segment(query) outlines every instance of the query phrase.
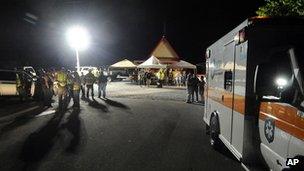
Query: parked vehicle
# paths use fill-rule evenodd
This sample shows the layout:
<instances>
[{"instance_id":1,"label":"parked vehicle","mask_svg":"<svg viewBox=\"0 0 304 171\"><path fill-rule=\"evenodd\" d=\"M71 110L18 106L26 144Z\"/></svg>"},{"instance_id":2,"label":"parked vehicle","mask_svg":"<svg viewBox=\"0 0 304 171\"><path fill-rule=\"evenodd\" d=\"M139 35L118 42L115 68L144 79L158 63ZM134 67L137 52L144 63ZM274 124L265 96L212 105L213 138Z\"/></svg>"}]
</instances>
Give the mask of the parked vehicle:
<instances>
[{"instance_id":1,"label":"parked vehicle","mask_svg":"<svg viewBox=\"0 0 304 171\"><path fill-rule=\"evenodd\" d=\"M24 71L25 71L33 76L37 76L37 74L35 70L32 66L24 66L22 67Z\"/></svg>"},{"instance_id":2,"label":"parked vehicle","mask_svg":"<svg viewBox=\"0 0 304 171\"><path fill-rule=\"evenodd\" d=\"M256 17L247 19L242 23L223 37L207 48L206 55L206 64L207 82L205 106L205 111L203 119L207 126L207 130L210 134L210 144L215 148L219 147L221 141L233 153L236 158L249 167L258 165L260 156L271 170L281 170L287 167L287 158L304 157L304 88L303 84L304 72L304 19L282 18L260 18Z\"/></svg>"},{"instance_id":3,"label":"parked vehicle","mask_svg":"<svg viewBox=\"0 0 304 171\"><path fill-rule=\"evenodd\" d=\"M80 72L77 74L81 75L82 72L85 76L88 72L89 73L90 68L91 69L93 74L97 77L99 73L98 68L97 67L89 66L81 66L80 68Z\"/></svg>"},{"instance_id":4,"label":"parked vehicle","mask_svg":"<svg viewBox=\"0 0 304 171\"><path fill-rule=\"evenodd\" d=\"M35 87L35 80L31 75L24 71L8 70L4 70L0 69L0 96L26 96L30 97L34 95ZM25 93L21 94L20 91L17 90L17 77L24 80L26 82L28 86L23 86L23 89ZM23 98L25 97L20 97Z\"/></svg>"},{"instance_id":5,"label":"parked vehicle","mask_svg":"<svg viewBox=\"0 0 304 171\"><path fill-rule=\"evenodd\" d=\"M127 69L109 68L109 72L108 70L111 80L114 81L120 81L128 79L132 80L131 79L132 74L136 71L133 69Z\"/></svg>"}]
</instances>

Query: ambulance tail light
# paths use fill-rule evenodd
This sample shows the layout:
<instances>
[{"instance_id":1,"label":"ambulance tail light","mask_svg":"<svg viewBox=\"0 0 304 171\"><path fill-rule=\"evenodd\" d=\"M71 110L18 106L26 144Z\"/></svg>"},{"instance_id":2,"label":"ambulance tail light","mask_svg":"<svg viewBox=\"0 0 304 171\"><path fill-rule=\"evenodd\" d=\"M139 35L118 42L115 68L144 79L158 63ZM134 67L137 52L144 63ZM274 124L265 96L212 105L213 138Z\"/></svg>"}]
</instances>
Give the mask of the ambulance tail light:
<instances>
[{"instance_id":1,"label":"ambulance tail light","mask_svg":"<svg viewBox=\"0 0 304 171\"><path fill-rule=\"evenodd\" d=\"M241 30L235 35L234 40L236 44L238 44L242 43L246 41L246 31L244 27L242 30Z\"/></svg>"}]
</instances>

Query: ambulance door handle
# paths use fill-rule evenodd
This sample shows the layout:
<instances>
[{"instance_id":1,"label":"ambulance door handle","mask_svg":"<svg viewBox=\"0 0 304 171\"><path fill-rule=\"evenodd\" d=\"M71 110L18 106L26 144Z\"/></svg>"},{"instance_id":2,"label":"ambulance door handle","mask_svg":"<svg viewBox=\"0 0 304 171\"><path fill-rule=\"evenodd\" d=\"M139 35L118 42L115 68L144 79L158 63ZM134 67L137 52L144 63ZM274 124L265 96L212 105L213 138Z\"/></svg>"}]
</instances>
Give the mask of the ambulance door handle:
<instances>
[{"instance_id":1,"label":"ambulance door handle","mask_svg":"<svg viewBox=\"0 0 304 171\"><path fill-rule=\"evenodd\" d=\"M281 166L282 166L282 165L278 159L277 158L276 163Z\"/></svg>"}]
</instances>

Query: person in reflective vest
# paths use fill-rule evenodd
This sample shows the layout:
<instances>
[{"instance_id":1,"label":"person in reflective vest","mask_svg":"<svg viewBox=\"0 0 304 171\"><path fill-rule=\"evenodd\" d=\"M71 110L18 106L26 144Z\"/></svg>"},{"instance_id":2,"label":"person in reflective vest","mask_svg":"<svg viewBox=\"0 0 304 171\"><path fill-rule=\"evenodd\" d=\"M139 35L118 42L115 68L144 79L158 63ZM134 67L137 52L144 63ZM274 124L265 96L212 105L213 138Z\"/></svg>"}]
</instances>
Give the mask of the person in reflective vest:
<instances>
[{"instance_id":1,"label":"person in reflective vest","mask_svg":"<svg viewBox=\"0 0 304 171\"><path fill-rule=\"evenodd\" d=\"M57 92L58 96L59 110L63 110L63 108L66 102L65 103L67 96L67 81L68 77L66 72L64 68L63 68L58 72L57 73L55 79L55 80L57 83L58 88Z\"/></svg>"},{"instance_id":2,"label":"person in reflective vest","mask_svg":"<svg viewBox=\"0 0 304 171\"><path fill-rule=\"evenodd\" d=\"M156 75L157 75L158 79L157 87L162 88L163 82L165 78L165 73L163 69L160 69Z\"/></svg>"},{"instance_id":3,"label":"person in reflective vest","mask_svg":"<svg viewBox=\"0 0 304 171\"><path fill-rule=\"evenodd\" d=\"M25 91L22 79L22 74L20 73L16 73L16 88L19 95L20 101L23 101L26 95L25 96Z\"/></svg>"},{"instance_id":4,"label":"person in reflective vest","mask_svg":"<svg viewBox=\"0 0 304 171\"><path fill-rule=\"evenodd\" d=\"M90 69L88 74L85 75L85 78L84 78L87 89L86 95L88 99L89 97L89 92L91 89L91 94L93 99L94 97L94 88L93 86L96 80L95 76L93 74L91 69Z\"/></svg>"},{"instance_id":5,"label":"person in reflective vest","mask_svg":"<svg viewBox=\"0 0 304 171\"><path fill-rule=\"evenodd\" d=\"M79 99L81 86L81 80L79 74L76 72L74 72L73 75L73 104L74 102L73 107L78 108L80 107Z\"/></svg>"}]
</instances>

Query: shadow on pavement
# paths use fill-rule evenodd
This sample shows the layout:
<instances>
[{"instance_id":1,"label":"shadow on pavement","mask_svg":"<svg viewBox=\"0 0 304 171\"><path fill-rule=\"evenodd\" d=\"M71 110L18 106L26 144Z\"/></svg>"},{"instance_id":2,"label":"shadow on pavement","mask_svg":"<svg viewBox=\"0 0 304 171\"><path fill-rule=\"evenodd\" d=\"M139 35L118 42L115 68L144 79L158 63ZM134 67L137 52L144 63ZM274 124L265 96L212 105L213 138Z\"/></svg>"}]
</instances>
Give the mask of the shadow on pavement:
<instances>
[{"instance_id":1,"label":"shadow on pavement","mask_svg":"<svg viewBox=\"0 0 304 171\"><path fill-rule=\"evenodd\" d=\"M87 100L89 104L89 106L94 107L92 108L100 109L104 112L108 112L108 110L107 106L104 105L98 102L93 98L93 100L87 99Z\"/></svg>"},{"instance_id":2,"label":"shadow on pavement","mask_svg":"<svg viewBox=\"0 0 304 171\"><path fill-rule=\"evenodd\" d=\"M205 105L204 102L198 101L200 102L195 102L189 103L193 105L204 106Z\"/></svg>"},{"instance_id":3,"label":"shadow on pavement","mask_svg":"<svg viewBox=\"0 0 304 171\"><path fill-rule=\"evenodd\" d=\"M33 102L35 101L30 99L26 101L20 101L18 97L11 97L9 98L0 98L0 104L4 106L13 105L20 104L24 104L29 102Z\"/></svg>"},{"instance_id":4,"label":"shadow on pavement","mask_svg":"<svg viewBox=\"0 0 304 171\"><path fill-rule=\"evenodd\" d=\"M231 151L223 144L224 143L220 141L220 146L218 150L215 150L218 152L228 158L233 159L233 160L238 162L237 158L233 155Z\"/></svg>"},{"instance_id":5,"label":"shadow on pavement","mask_svg":"<svg viewBox=\"0 0 304 171\"><path fill-rule=\"evenodd\" d=\"M105 103L112 106L121 108L126 109L131 109L129 107L122 103L112 100L105 98L107 99L102 99Z\"/></svg>"},{"instance_id":6,"label":"shadow on pavement","mask_svg":"<svg viewBox=\"0 0 304 171\"><path fill-rule=\"evenodd\" d=\"M78 145L79 147L80 139L80 120L79 116L80 112L80 109L76 109L74 110L73 110L69 117L68 116L67 122L60 127L61 129L65 129L66 128L72 135L73 136L70 142L70 143L66 149L66 153L67 152L75 153L77 150Z\"/></svg>"},{"instance_id":7,"label":"shadow on pavement","mask_svg":"<svg viewBox=\"0 0 304 171\"><path fill-rule=\"evenodd\" d=\"M23 170L36 170L38 167L38 162L42 160L51 150L57 139L60 134L59 133L63 128L70 132L73 136L66 149L66 152L70 152L72 153L76 152L79 146L80 142L80 124L81 124L79 116L80 112L80 109L74 109L66 120L68 121L60 126L62 120L66 111L56 112L52 118L47 122L47 124L37 131L29 135L25 141L22 148L20 156L19 156L21 160L25 162Z\"/></svg>"},{"instance_id":8,"label":"shadow on pavement","mask_svg":"<svg viewBox=\"0 0 304 171\"><path fill-rule=\"evenodd\" d=\"M18 127L28 123L30 121L37 115L41 113L47 109L49 107L45 107L42 105L41 104L38 108L24 113L22 116L17 117L12 121L8 124L3 127L2 128L0 131L0 136L1 138L2 133L4 133L12 130Z\"/></svg>"},{"instance_id":9,"label":"shadow on pavement","mask_svg":"<svg viewBox=\"0 0 304 171\"><path fill-rule=\"evenodd\" d=\"M50 119L46 125L36 132L33 133L28 136L23 145L20 156L20 159L26 163L25 166L24 170L28 170L32 163L40 161L43 158L48 154L54 144L56 136L59 130L59 125L64 115L64 112L56 112L54 116Z\"/></svg>"}]
</instances>

